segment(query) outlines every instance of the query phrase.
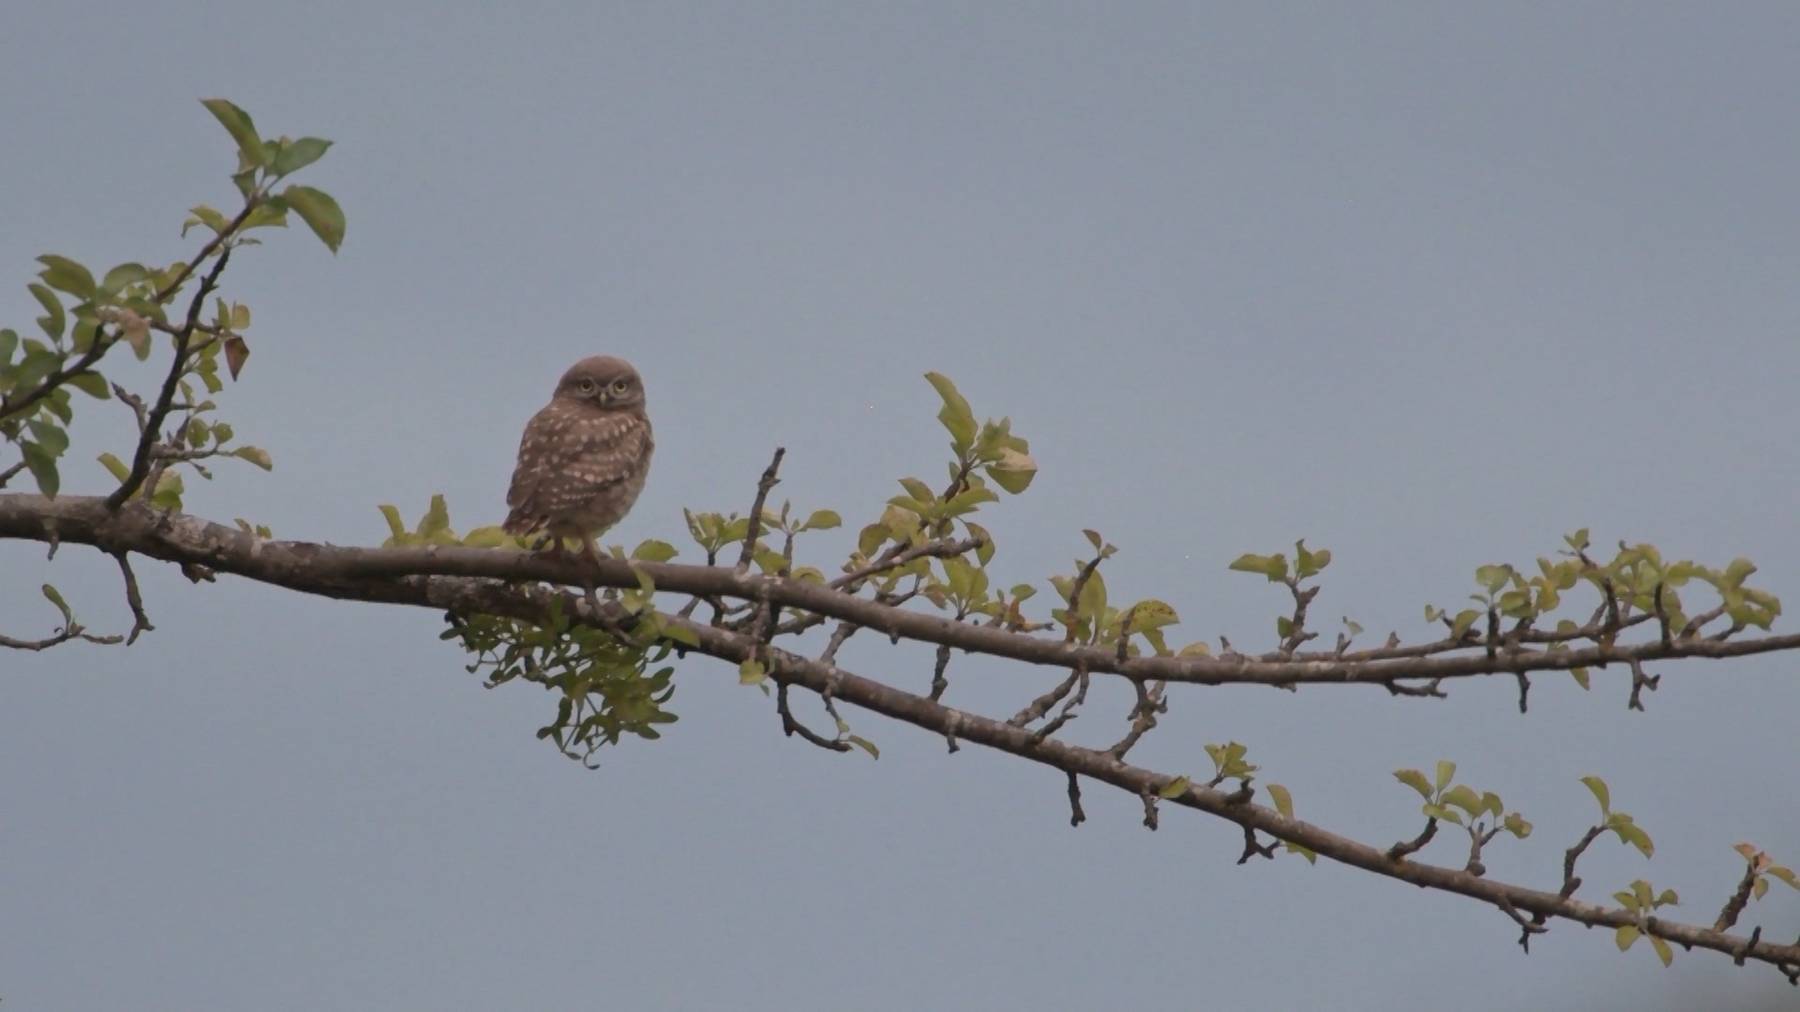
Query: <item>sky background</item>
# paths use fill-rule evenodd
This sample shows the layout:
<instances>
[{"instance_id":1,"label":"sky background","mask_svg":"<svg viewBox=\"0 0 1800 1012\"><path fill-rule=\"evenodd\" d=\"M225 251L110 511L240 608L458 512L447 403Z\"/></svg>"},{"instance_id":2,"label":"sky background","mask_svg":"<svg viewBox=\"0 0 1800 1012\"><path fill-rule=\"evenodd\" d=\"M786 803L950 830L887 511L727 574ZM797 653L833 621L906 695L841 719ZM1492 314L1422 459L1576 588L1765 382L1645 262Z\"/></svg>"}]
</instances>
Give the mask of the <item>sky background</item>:
<instances>
[{"instance_id":1,"label":"sky background","mask_svg":"<svg viewBox=\"0 0 1800 1012\"><path fill-rule=\"evenodd\" d=\"M905 474L940 482L947 450L925 370L946 371L983 416L1011 415L1042 467L1029 494L987 508L1001 585L1070 570L1091 526L1121 547L1107 574L1115 597L1163 596L1185 619L1176 636L1268 649L1282 596L1226 563L1305 539L1336 554L1313 616L1421 638L1423 604L1455 605L1482 562L1529 564L1577 526L1714 564L1749 554L1765 587L1800 603L1795 434L1800 425L1800 132L1800 11L1791 5L806 5L84 4L21 5L1 31L0 321L28 328L34 255L169 262L194 249L177 234L188 205L230 201L231 142L195 99L230 96L269 134L320 134L338 143L303 179L336 195L350 223L336 258L299 227L233 259L226 294L254 307L250 363L222 415L276 461L190 484L190 511L269 524L279 536L368 545L385 537L380 502L416 516L442 491L459 529L498 521L520 429L570 362L596 352L628 356L644 375L660 444L647 492L613 539L682 538L681 507L743 511L773 446L789 448L778 496L844 513L847 528L805 540L801 555L829 571ZM9 1012L133 1009L852 1008L1395 1008L1786 1007L1796 994L1771 970L1678 951L1674 967L1564 923L1522 955L1498 910L1293 856L1238 868L1235 828L1186 811L1145 832L1135 798L1089 788L1087 825L1071 830L1060 774L863 714L846 714L883 756L832 755L783 736L769 700L703 659L682 666L667 738L625 743L589 773L532 738L554 701L527 685L485 691L426 611L340 604L228 579L198 588L149 562L138 566L156 631L129 650L82 646L0 658L0 996ZM1740 874L1739 839L1800 862L1794 656L1672 666L1643 714L1626 712L1627 673L1541 677L1522 716L1511 681L1457 683L1447 701L1395 699L1375 689L1183 689L1135 758L1171 772L1208 769L1202 744L1238 739L1311 821L1380 845L1418 831L1417 800L1389 772L1446 758L1536 823L1534 837L1489 848L1491 875L1550 888L1594 810L1577 777L1598 772L1658 843L1652 863L1607 837L1582 862L1589 900L1643 877L1682 893L1681 919L1710 923ZM0 544L0 628L43 636L55 621L35 588L52 578L97 629L128 623L115 571L97 552ZM1004 717L1057 673L959 657L947 702ZM64 489L105 491L96 453L129 445L118 405L83 404ZM852 641L851 668L922 692L930 653ZM1129 699L1110 685L1070 730L1079 741L1111 742ZM1778 887L1743 920L1785 939L1800 929L1800 896ZM1460 865L1464 850L1444 836L1424 857Z\"/></svg>"}]
</instances>

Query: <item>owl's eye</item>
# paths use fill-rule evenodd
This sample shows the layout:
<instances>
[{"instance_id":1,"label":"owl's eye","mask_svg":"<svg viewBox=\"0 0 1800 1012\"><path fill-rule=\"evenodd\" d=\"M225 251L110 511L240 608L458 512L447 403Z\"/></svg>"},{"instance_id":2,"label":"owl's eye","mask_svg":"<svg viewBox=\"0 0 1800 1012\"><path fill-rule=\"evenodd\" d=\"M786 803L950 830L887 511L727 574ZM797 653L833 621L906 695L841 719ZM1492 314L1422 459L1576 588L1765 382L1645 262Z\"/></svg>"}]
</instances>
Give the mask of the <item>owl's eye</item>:
<instances>
[{"instance_id":1,"label":"owl's eye","mask_svg":"<svg viewBox=\"0 0 1800 1012\"><path fill-rule=\"evenodd\" d=\"M628 392L631 383L625 379L620 379L615 381L611 385L611 392L618 396Z\"/></svg>"},{"instance_id":2,"label":"owl's eye","mask_svg":"<svg viewBox=\"0 0 1800 1012\"><path fill-rule=\"evenodd\" d=\"M592 379L582 379L579 384L579 390L584 395L592 395L596 389L596 385Z\"/></svg>"}]
</instances>

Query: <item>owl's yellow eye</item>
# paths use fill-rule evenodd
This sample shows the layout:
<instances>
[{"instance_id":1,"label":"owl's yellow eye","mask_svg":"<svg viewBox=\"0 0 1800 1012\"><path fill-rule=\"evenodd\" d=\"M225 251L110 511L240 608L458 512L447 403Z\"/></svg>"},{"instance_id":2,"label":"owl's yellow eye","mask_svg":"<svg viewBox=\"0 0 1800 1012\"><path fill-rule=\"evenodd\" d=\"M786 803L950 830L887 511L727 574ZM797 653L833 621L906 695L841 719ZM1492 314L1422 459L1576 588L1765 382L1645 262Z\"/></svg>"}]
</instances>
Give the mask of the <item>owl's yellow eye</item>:
<instances>
[{"instance_id":1,"label":"owl's yellow eye","mask_svg":"<svg viewBox=\"0 0 1800 1012\"><path fill-rule=\"evenodd\" d=\"M611 385L611 392L617 395L623 394L629 390L630 384L628 380L622 379L614 381Z\"/></svg>"},{"instance_id":2,"label":"owl's yellow eye","mask_svg":"<svg viewBox=\"0 0 1800 1012\"><path fill-rule=\"evenodd\" d=\"M582 394L586 395L590 395L595 392L596 386L593 380L589 379L582 379L579 384L579 389Z\"/></svg>"}]
</instances>

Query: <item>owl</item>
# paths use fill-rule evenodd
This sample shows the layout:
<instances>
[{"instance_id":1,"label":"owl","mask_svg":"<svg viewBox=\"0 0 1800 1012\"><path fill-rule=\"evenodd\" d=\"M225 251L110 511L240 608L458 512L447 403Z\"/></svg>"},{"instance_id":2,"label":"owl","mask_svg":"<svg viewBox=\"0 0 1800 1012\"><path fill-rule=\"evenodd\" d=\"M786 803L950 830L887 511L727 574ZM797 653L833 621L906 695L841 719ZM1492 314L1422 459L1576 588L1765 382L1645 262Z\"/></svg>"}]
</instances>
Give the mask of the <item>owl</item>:
<instances>
[{"instance_id":1,"label":"owl","mask_svg":"<svg viewBox=\"0 0 1800 1012\"><path fill-rule=\"evenodd\" d=\"M564 538L579 538L585 551L598 558L592 537L621 520L629 512L645 485L654 446L642 382L635 369L623 359L597 355L576 363L561 377L549 403L532 417L524 430L507 498L510 512L503 525L504 531L522 537L546 536L558 552Z\"/></svg>"}]
</instances>

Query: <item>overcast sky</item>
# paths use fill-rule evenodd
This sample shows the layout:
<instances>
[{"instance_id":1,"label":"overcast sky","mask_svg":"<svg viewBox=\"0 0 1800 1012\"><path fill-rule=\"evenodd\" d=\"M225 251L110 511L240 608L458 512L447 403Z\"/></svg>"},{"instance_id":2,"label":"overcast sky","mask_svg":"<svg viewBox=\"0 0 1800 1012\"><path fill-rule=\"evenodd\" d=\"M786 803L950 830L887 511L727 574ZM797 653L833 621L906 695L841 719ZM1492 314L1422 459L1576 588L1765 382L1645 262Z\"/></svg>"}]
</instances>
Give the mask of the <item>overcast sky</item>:
<instances>
[{"instance_id":1,"label":"overcast sky","mask_svg":"<svg viewBox=\"0 0 1800 1012\"><path fill-rule=\"evenodd\" d=\"M1795 434L1800 425L1800 132L1800 11L1788 4L1373 5L319 4L16 5L0 33L0 323L29 327L32 257L51 250L97 264L176 260L187 206L230 201L231 143L195 99L231 96L270 134L319 134L338 143L306 179L340 198L350 229L336 258L300 229L233 259L226 294L254 307L249 368L223 398L226 419L276 461L190 484L190 511L270 524L279 536L368 545L384 537L380 502L415 516L441 491L459 528L498 521L519 431L569 362L596 352L628 356L644 374L660 446L647 491L613 539L682 538L681 507L743 510L772 446L789 448L780 496L844 513L847 529L807 540L806 560L830 569L904 474L940 481L946 450L926 369L953 375L981 415L1010 415L1043 468L1029 494L988 508L1002 585L1069 570L1090 526L1117 543L1113 595L1165 597L1185 619L1177 636L1268 649L1281 596L1225 564L1303 538L1336 554L1314 617L1424 637L1423 604L1455 605L1482 562L1530 563L1578 526L1715 564L1749 554L1764 585L1800 603ZM148 562L139 566L156 631L133 647L0 656L0 997L19 1010L653 1008L1559 1008L1788 1002L1795 993L1771 970L1678 951L1674 968L1562 923L1524 955L1500 911L1292 855L1239 868L1235 828L1186 811L1145 832L1135 799L1089 790L1087 825L1071 830L1060 775L864 714L846 714L883 756L831 755L782 736L770 703L717 663L683 665L668 737L615 748L589 773L532 738L554 701L526 685L484 691L431 613L312 600L231 579L200 587ZM1644 714L1626 712L1627 673L1541 677L1522 717L1511 681L1456 684L1448 701L1394 699L1375 689L1185 689L1135 757L1168 771L1208 769L1203 743L1241 740L1307 819L1381 845L1417 832L1417 803L1389 772L1446 758L1537 823L1534 837L1489 848L1491 874L1550 888L1594 809L1577 777L1598 772L1658 843L1651 863L1607 838L1582 863L1590 900L1643 877L1682 894L1681 919L1709 924L1740 874L1739 839L1800 862L1793 774L1800 679L1792 656L1671 667ZM42 636L54 622L36 587L51 578L97 628L128 621L114 571L92 551L0 545L0 630ZM1056 673L958 658L947 702L1003 716L1046 687ZM126 446L125 411L84 403L64 488L104 491L97 452ZM929 682L929 654L853 641L846 664L918 691ZM1800 896L1778 888L1744 919L1783 939L1800 930ZM1070 731L1084 742L1116 738L1128 702L1113 686ZM1445 836L1424 857L1459 865L1464 853Z\"/></svg>"}]
</instances>

